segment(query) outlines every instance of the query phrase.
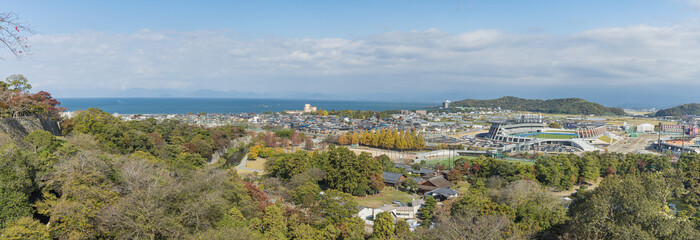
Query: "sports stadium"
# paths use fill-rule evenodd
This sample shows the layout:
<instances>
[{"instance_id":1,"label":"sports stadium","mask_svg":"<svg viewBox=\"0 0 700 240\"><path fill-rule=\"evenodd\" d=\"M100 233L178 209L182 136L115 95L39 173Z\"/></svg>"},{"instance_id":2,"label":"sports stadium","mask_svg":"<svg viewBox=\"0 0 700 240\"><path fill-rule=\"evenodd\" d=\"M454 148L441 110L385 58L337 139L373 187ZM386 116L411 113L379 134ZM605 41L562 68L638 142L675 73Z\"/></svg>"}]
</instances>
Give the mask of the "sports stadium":
<instances>
[{"instance_id":1,"label":"sports stadium","mask_svg":"<svg viewBox=\"0 0 700 240\"><path fill-rule=\"evenodd\" d=\"M501 121L492 121L489 131L486 135L486 138L496 141L508 143L513 143L511 149L513 151L538 149L539 146L552 145L557 145L570 147L574 151L594 151L599 149L592 144L598 138L606 134L607 131L603 123L589 123L567 126L571 129L561 129L549 128L543 120L541 114L522 114L518 118Z\"/></svg>"}]
</instances>

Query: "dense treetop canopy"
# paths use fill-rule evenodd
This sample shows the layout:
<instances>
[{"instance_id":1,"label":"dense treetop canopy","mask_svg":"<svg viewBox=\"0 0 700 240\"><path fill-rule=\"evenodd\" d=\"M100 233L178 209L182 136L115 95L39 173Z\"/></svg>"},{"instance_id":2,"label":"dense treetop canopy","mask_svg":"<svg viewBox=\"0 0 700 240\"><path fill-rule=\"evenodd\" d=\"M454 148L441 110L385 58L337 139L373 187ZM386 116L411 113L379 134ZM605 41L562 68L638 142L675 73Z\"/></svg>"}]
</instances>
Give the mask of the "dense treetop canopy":
<instances>
[{"instance_id":1,"label":"dense treetop canopy","mask_svg":"<svg viewBox=\"0 0 700 240\"><path fill-rule=\"evenodd\" d=\"M700 104L696 103L692 103L688 104L685 104L670 108L660 110L655 113L655 116L659 117L668 116L680 116L693 115L695 116L700 115Z\"/></svg>"},{"instance_id":2,"label":"dense treetop canopy","mask_svg":"<svg viewBox=\"0 0 700 240\"><path fill-rule=\"evenodd\" d=\"M599 104L586 101L586 100L578 98L552 99L545 100L537 99L527 99L507 96L496 99L484 100L469 99L453 102L450 107L466 107L489 108L498 108L523 111L528 111L546 113L573 114L613 115L625 115L625 112L619 108L609 108Z\"/></svg>"}]
</instances>

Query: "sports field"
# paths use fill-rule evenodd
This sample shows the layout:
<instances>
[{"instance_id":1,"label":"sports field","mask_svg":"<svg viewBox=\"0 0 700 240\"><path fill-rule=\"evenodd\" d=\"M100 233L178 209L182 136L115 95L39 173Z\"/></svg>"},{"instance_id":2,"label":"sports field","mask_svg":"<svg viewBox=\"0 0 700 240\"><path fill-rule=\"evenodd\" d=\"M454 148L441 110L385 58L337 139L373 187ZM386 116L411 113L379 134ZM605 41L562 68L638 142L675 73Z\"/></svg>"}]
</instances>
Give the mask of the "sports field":
<instances>
[{"instance_id":1,"label":"sports field","mask_svg":"<svg viewBox=\"0 0 700 240\"><path fill-rule=\"evenodd\" d=\"M576 133L574 131L564 130L548 130L544 133L565 133L572 134Z\"/></svg>"},{"instance_id":2,"label":"sports field","mask_svg":"<svg viewBox=\"0 0 700 240\"><path fill-rule=\"evenodd\" d=\"M615 142L615 140L610 138L611 137L606 136L602 136L597 139L599 139L604 142L608 143Z\"/></svg>"},{"instance_id":3,"label":"sports field","mask_svg":"<svg viewBox=\"0 0 700 240\"><path fill-rule=\"evenodd\" d=\"M442 165L446 167L446 168L453 167L454 161L460 158L472 159L476 159L476 157L470 156L457 156L452 158L448 157L434 158L426 161L426 164L431 165Z\"/></svg>"}]
</instances>

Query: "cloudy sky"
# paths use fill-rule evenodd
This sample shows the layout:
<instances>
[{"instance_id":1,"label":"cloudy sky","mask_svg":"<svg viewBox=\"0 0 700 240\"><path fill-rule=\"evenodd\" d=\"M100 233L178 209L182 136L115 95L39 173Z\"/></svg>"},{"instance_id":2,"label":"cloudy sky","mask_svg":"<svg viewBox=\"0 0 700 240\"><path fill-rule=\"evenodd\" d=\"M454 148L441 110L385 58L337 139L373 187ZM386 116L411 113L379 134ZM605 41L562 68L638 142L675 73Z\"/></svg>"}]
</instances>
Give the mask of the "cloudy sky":
<instances>
[{"instance_id":1,"label":"cloudy sky","mask_svg":"<svg viewBox=\"0 0 700 240\"><path fill-rule=\"evenodd\" d=\"M262 97L426 101L457 100L467 98L496 98L506 95L530 98L580 97L612 106L635 107L664 107L687 102L700 102L700 0L610 0L568 1L557 0L409 1L146 1L55 1L3 0L2 12L13 11L40 32L31 39L32 55L17 61L9 51L0 51L0 77L21 72L29 79L36 90L47 90L59 98L80 97Z\"/></svg>"}]
</instances>

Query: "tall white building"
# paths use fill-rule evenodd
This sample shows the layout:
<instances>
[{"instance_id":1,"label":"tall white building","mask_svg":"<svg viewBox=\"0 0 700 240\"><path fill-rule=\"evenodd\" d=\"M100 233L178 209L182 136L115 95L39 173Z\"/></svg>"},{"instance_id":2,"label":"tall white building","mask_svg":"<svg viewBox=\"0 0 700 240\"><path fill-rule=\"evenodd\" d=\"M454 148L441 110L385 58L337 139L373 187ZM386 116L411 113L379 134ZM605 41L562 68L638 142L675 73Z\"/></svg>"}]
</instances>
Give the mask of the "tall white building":
<instances>
[{"instance_id":1,"label":"tall white building","mask_svg":"<svg viewBox=\"0 0 700 240\"><path fill-rule=\"evenodd\" d=\"M449 104L452 102L449 100L447 100L443 102L443 106L441 106L445 109L449 108Z\"/></svg>"},{"instance_id":2,"label":"tall white building","mask_svg":"<svg viewBox=\"0 0 700 240\"><path fill-rule=\"evenodd\" d=\"M317 111L317 107L316 106L312 106L309 104L305 104L304 108L304 112L307 113L313 112Z\"/></svg>"}]
</instances>

